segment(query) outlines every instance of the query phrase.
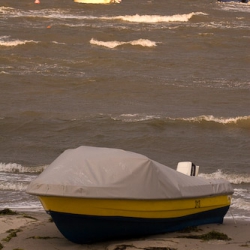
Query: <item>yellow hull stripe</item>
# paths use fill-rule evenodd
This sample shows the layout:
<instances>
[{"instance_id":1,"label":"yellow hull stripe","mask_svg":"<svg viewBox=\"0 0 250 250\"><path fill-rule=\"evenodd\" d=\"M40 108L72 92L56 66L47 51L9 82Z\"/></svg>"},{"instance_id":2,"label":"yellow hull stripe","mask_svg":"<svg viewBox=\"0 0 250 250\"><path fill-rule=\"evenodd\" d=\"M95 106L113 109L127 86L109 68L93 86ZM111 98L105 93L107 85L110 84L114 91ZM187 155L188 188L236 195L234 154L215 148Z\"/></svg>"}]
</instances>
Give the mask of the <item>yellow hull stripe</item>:
<instances>
[{"instance_id":1,"label":"yellow hull stripe","mask_svg":"<svg viewBox=\"0 0 250 250\"><path fill-rule=\"evenodd\" d=\"M206 197L189 199L169 200L129 200L107 199L89 199L81 198L63 197L41 196L39 198L45 210L58 212L82 215L101 216L121 216L126 217L149 218L175 218L211 210L227 206L229 206L231 202L231 197L227 195L222 196Z\"/></svg>"},{"instance_id":2,"label":"yellow hull stripe","mask_svg":"<svg viewBox=\"0 0 250 250\"><path fill-rule=\"evenodd\" d=\"M231 197L226 195L222 196L177 200L125 200L103 199L89 199L79 198L61 197L43 196L39 197L43 206L46 211L53 211L57 212L84 215L109 216L122 216L127 217L150 218L172 218L185 216L231 205Z\"/></svg>"}]
</instances>

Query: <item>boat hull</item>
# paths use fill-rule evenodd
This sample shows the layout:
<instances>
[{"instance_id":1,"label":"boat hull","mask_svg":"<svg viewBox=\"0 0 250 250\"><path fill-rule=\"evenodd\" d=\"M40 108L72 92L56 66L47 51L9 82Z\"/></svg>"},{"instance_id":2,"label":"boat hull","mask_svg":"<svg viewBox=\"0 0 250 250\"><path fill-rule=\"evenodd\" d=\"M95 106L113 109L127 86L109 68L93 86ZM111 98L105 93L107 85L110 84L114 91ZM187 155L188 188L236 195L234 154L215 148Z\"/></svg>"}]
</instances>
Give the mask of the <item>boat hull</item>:
<instances>
[{"instance_id":1,"label":"boat hull","mask_svg":"<svg viewBox=\"0 0 250 250\"><path fill-rule=\"evenodd\" d=\"M87 199L60 197L39 197L46 211L50 214L59 230L67 239L73 242L81 244L117 239L131 238L176 231L192 226L215 223L223 223L223 219L229 208L230 202L230 196L224 196L179 200L120 200L98 199Z\"/></svg>"},{"instance_id":2,"label":"boat hull","mask_svg":"<svg viewBox=\"0 0 250 250\"><path fill-rule=\"evenodd\" d=\"M153 219L122 217L92 216L81 215L62 213L51 211L49 213L52 217L56 225L65 238L75 243L82 244L95 243L95 242L119 239L133 238L164 233L176 231L192 226L197 226L205 224L219 223L223 223L223 218L229 207L221 208L204 212L176 218Z\"/></svg>"}]
</instances>

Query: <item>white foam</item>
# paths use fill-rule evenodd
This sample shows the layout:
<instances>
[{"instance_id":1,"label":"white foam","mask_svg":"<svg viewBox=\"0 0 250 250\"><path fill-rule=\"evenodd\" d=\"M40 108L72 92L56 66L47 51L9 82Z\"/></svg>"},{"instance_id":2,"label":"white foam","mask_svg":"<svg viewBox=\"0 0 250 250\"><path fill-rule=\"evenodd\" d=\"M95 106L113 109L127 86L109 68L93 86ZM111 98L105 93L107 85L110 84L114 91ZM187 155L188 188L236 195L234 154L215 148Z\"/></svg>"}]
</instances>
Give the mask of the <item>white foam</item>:
<instances>
[{"instance_id":1,"label":"white foam","mask_svg":"<svg viewBox=\"0 0 250 250\"><path fill-rule=\"evenodd\" d=\"M136 40L128 42L128 44L135 45L139 45L145 47L153 47L157 46L156 43L156 42L146 39L140 39Z\"/></svg>"},{"instance_id":2,"label":"white foam","mask_svg":"<svg viewBox=\"0 0 250 250\"><path fill-rule=\"evenodd\" d=\"M118 16L108 17L101 17L101 19L110 20L120 20L129 22L142 23L148 23L171 22L187 22L195 15L207 15L206 13L198 12L191 12L193 13L185 14L178 14L170 16L152 15L137 15L139 14L133 15Z\"/></svg>"},{"instance_id":3,"label":"white foam","mask_svg":"<svg viewBox=\"0 0 250 250\"><path fill-rule=\"evenodd\" d=\"M128 44L135 46L150 47L154 47L156 46L156 42L148 40L149 39L140 39L127 42L113 41L99 41L95 39L92 38L90 41L90 43L95 45L102 46L110 48L115 48L115 47L123 45Z\"/></svg>"},{"instance_id":4,"label":"white foam","mask_svg":"<svg viewBox=\"0 0 250 250\"><path fill-rule=\"evenodd\" d=\"M183 118L179 118L188 121L196 121L200 122L203 121L214 122L224 124L235 124L242 121L250 121L250 116L246 116L232 117L227 118L225 117L215 117L212 115L204 115L196 117Z\"/></svg>"},{"instance_id":5,"label":"white foam","mask_svg":"<svg viewBox=\"0 0 250 250\"><path fill-rule=\"evenodd\" d=\"M4 190L19 191L24 191L26 190L28 185L27 183L17 182L13 183L15 182L2 182L4 183L0 183L0 190Z\"/></svg>"},{"instance_id":6,"label":"white foam","mask_svg":"<svg viewBox=\"0 0 250 250\"><path fill-rule=\"evenodd\" d=\"M249 184L250 182L250 175L248 174L242 174L236 173L238 174L230 173L223 173L222 170L219 169L215 172L210 174L206 174L202 173L198 175L201 177L203 177L207 179L225 179L231 183L234 184L244 184L242 183Z\"/></svg>"},{"instance_id":7,"label":"white foam","mask_svg":"<svg viewBox=\"0 0 250 250\"><path fill-rule=\"evenodd\" d=\"M22 211L44 211L44 210L40 202L38 201L29 201L27 202L11 203L5 203L4 207L0 206L0 209L8 208L13 210Z\"/></svg>"},{"instance_id":8,"label":"white foam","mask_svg":"<svg viewBox=\"0 0 250 250\"><path fill-rule=\"evenodd\" d=\"M240 214L235 214L234 211L230 211L225 217L227 219L233 220L232 219L235 221L237 220L242 221L250 221L250 217L248 216L247 216Z\"/></svg>"},{"instance_id":9,"label":"white foam","mask_svg":"<svg viewBox=\"0 0 250 250\"><path fill-rule=\"evenodd\" d=\"M246 3L237 2L231 1L233 2L222 3L218 3L221 5L219 5L222 9L222 10L226 11L237 12L245 12L249 13L250 11L250 2Z\"/></svg>"},{"instance_id":10,"label":"white foam","mask_svg":"<svg viewBox=\"0 0 250 250\"><path fill-rule=\"evenodd\" d=\"M127 22L138 23L158 23L181 22L188 22L193 16L198 15L207 15L206 13L200 12L193 12L185 14L178 14L166 16L158 15L140 15L138 14L132 15L106 16L100 16L102 17L97 16L85 15L87 16L82 15L82 11L74 15L60 9L49 9L35 10L23 11L19 9L8 8L6 7L0 7L0 11L3 15L17 17L36 17L50 19L60 19L64 20L68 19L85 20L85 19L89 20L93 19L110 20L119 20Z\"/></svg>"},{"instance_id":11,"label":"white foam","mask_svg":"<svg viewBox=\"0 0 250 250\"><path fill-rule=\"evenodd\" d=\"M224 117L216 117L212 115L203 115L195 117L183 117L177 118L169 117L165 117L162 115L158 115L142 114L136 113L138 114L123 114L112 117L111 118L115 120L120 120L124 121L135 122L147 120L154 120L154 119L158 120L182 122L188 122L197 123L208 122L220 124L225 125L234 125L239 126L243 128L249 128L250 126L250 116L229 117L228 118Z\"/></svg>"},{"instance_id":12,"label":"white foam","mask_svg":"<svg viewBox=\"0 0 250 250\"><path fill-rule=\"evenodd\" d=\"M250 211L250 202L248 200L240 198L232 198L232 202L231 207L243 210Z\"/></svg>"},{"instance_id":13,"label":"white foam","mask_svg":"<svg viewBox=\"0 0 250 250\"><path fill-rule=\"evenodd\" d=\"M114 48L123 44L124 44L123 42L113 41L106 41L108 42L103 41L99 41L92 38L90 41L90 45L91 44L107 47L110 48Z\"/></svg>"},{"instance_id":14,"label":"white foam","mask_svg":"<svg viewBox=\"0 0 250 250\"><path fill-rule=\"evenodd\" d=\"M0 46L9 47L14 47L19 45L23 45L29 43L38 43L37 41L29 40L6 40L2 38L0 38Z\"/></svg>"},{"instance_id":15,"label":"white foam","mask_svg":"<svg viewBox=\"0 0 250 250\"><path fill-rule=\"evenodd\" d=\"M159 119L160 117L155 115L151 115L137 114L123 114L116 116L112 116L111 119L116 121L131 122L138 122L150 120L157 119L157 118Z\"/></svg>"},{"instance_id":16,"label":"white foam","mask_svg":"<svg viewBox=\"0 0 250 250\"><path fill-rule=\"evenodd\" d=\"M0 9L0 14L10 14L8 13L14 10L14 9L9 7L1 6Z\"/></svg>"},{"instance_id":17,"label":"white foam","mask_svg":"<svg viewBox=\"0 0 250 250\"><path fill-rule=\"evenodd\" d=\"M249 200L250 200L250 194L248 189L244 189L240 188L241 189L235 188L234 191L234 196L237 197L243 198Z\"/></svg>"},{"instance_id":18,"label":"white foam","mask_svg":"<svg viewBox=\"0 0 250 250\"><path fill-rule=\"evenodd\" d=\"M52 41L53 44L65 45L67 43L56 42L58 41Z\"/></svg>"},{"instance_id":19,"label":"white foam","mask_svg":"<svg viewBox=\"0 0 250 250\"><path fill-rule=\"evenodd\" d=\"M19 164L13 163L4 164L6 163L0 163L0 172L17 173L39 173L43 172L43 171L47 166L46 164L46 166L28 167L23 166Z\"/></svg>"}]
</instances>

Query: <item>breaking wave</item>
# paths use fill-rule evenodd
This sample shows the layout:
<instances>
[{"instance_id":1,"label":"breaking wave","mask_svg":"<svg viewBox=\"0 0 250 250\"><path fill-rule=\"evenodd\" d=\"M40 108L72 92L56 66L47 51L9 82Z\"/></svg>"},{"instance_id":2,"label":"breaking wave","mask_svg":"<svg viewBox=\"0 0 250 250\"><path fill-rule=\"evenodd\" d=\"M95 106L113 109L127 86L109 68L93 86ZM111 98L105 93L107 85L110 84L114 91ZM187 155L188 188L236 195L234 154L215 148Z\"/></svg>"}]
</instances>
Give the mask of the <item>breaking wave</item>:
<instances>
[{"instance_id":1,"label":"breaking wave","mask_svg":"<svg viewBox=\"0 0 250 250\"><path fill-rule=\"evenodd\" d=\"M222 124L235 124L242 121L250 121L250 116L236 117L231 118L215 117L211 115L205 116L207 115L205 115L201 116L188 118L183 118L183 120L190 121L194 121L201 122L203 121L214 122Z\"/></svg>"},{"instance_id":2,"label":"breaking wave","mask_svg":"<svg viewBox=\"0 0 250 250\"><path fill-rule=\"evenodd\" d=\"M119 20L127 22L138 23L158 23L181 22L188 22L193 16L198 15L209 15L202 12L193 12L186 14L177 14L168 16L156 15L141 15L137 14L135 15L131 15L109 16L111 17L103 16L100 17L96 16L86 15L82 15L82 12L79 12L74 15L60 9L50 9L36 10L24 11L17 9L6 7L0 7L0 14L5 15L16 17L34 17L56 19L70 19L83 20L87 19L89 20L93 19L110 20Z\"/></svg>"},{"instance_id":3,"label":"breaking wave","mask_svg":"<svg viewBox=\"0 0 250 250\"><path fill-rule=\"evenodd\" d=\"M82 15L82 12L80 12L75 15L70 14L60 9L46 9L40 10L24 11L17 9L6 7L0 7L0 14L5 15L16 17L33 17L59 19L71 19L82 20L87 19L92 20L90 19L113 20L119 20L127 22L138 23L158 23L181 22L188 22L193 16L198 15L207 15L206 13L200 12L193 12L186 14L178 14L166 16L158 15L138 15L140 14L131 15L109 16L111 17L105 16L100 16L102 17L88 15L86 16Z\"/></svg>"},{"instance_id":4,"label":"breaking wave","mask_svg":"<svg viewBox=\"0 0 250 250\"><path fill-rule=\"evenodd\" d=\"M208 179L225 179L231 183L234 184L238 185L239 184L250 184L250 175L248 174L242 174L236 173L238 174L230 173L225 173L221 170L219 168L216 172L209 174L200 173L199 176Z\"/></svg>"},{"instance_id":5,"label":"breaking wave","mask_svg":"<svg viewBox=\"0 0 250 250\"><path fill-rule=\"evenodd\" d=\"M240 1L238 2L230 1L232 2L222 3L224 2L219 2L219 6L220 6L222 10L226 11L237 12L245 12L250 13L250 5L249 1L248 3L241 3Z\"/></svg>"},{"instance_id":6,"label":"breaking wave","mask_svg":"<svg viewBox=\"0 0 250 250\"><path fill-rule=\"evenodd\" d=\"M153 47L157 46L156 43L156 42L145 39L140 39L127 42L111 41L106 41L108 42L103 41L99 41L92 38L90 41L91 44L102 46L110 48L115 48L115 47L123 45L128 44L135 46L149 47Z\"/></svg>"},{"instance_id":7,"label":"breaking wave","mask_svg":"<svg viewBox=\"0 0 250 250\"><path fill-rule=\"evenodd\" d=\"M232 201L231 207L241 209L248 211L250 211L250 202L244 199L240 198L233 198Z\"/></svg>"},{"instance_id":8,"label":"breaking wave","mask_svg":"<svg viewBox=\"0 0 250 250\"><path fill-rule=\"evenodd\" d=\"M236 126L242 128L250 128L250 116L228 117L216 117L212 115L203 115L195 117L182 117L180 118L164 117L161 115L136 114L120 114L122 115L112 116L111 115L111 119L118 121L127 122L137 122L148 121L152 123L166 123L166 124L170 122L173 123L185 123L208 124L223 125Z\"/></svg>"},{"instance_id":9,"label":"breaking wave","mask_svg":"<svg viewBox=\"0 0 250 250\"><path fill-rule=\"evenodd\" d=\"M9 7L1 6L0 9L0 14L9 14L9 12L15 10L13 8Z\"/></svg>"},{"instance_id":10,"label":"breaking wave","mask_svg":"<svg viewBox=\"0 0 250 250\"><path fill-rule=\"evenodd\" d=\"M228 173L224 173L219 168L219 170L215 172L210 174L206 174L200 173L199 176L208 179L225 179L231 183L231 184L238 185L243 184L249 184L250 182L250 175L248 174L242 174L236 173L238 174ZM233 194L231 207L237 210L237 209L244 210L249 212L250 210L250 201L249 188L245 185L247 187L245 188L234 188L234 194ZM248 216L245 218L240 218L245 220L246 219L250 219Z\"/></svg>"},{"instance_id":11,"label":"breaking wave","mask_svg":"<svg viewBox=\"0 0 250 250\"><path fill-rule=\"evenodd\" d=\"M236 126L242 128L250 128L250 116L246 116L230 117L216 117L212 115L202 115L202 116L186 118L182 118L178 119L177 117L177 120L181 120L189 122L198 123L211 123L221 125L229 125Z\"/></svg>"},{"instance_id":12,"label":"breaking wave","mask_svg":"<svg viewBox=\"0 0 250 250\"><path fill-rule=\"evenodd\" d=\"M148 23L171 22L187 22L195 15L207 15L206 13L198 12L191 12L193 13L185 14L178 14L170 16L152 15L137 15L139 14L133 15L118 16L108 17L101 17L101 19L108 20L120 20L129 22L140 23Z\"/></svg>"},{"instance_id":13,"label":"breaking wave","mask_svg":"<svg viewBox=\"0 0 250 250\"><path fill-rule=\"evenodd\" d=\"M2 37L0 37L0 46L9 47L14 47L19 45L23 45L29 43L38 43L37 41L29 40L18 40L20 39L15 40L11 40L7 39L10 37L4 36Z\"/></svg>"},{"instance_id":14,"label":"breaking wave","mask_svg":"<svg viewBox=\"0 0 250 250\"><path fill-rule=\"evenodd\" d=\"M26 167L19 164L13 163L4 164L6 163L0 163L0 172L15 173L39 173L43 172L46 168L47 166L30 167Z\"/></svg>"},{"instance_id":15,"label":"breaking wave","mask_svg":"<svg viewBox=\"0 0 250 250\"><path fill-rule=\"evenodd\" d=\"M24 191L26 190L29 183L15 182L2 182L4 183L0 183L0 190L19 191Z\"/></svg>"}]
</instances>

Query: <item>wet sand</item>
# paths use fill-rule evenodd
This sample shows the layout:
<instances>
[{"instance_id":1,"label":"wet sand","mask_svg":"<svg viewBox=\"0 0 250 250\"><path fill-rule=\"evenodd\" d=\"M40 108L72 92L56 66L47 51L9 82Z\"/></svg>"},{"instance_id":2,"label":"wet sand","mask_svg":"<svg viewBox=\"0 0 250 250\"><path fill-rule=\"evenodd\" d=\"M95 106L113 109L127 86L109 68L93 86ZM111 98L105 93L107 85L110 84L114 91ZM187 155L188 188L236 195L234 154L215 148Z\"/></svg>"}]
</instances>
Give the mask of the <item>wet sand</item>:
<instances>
[{"instance_id":1,"label":"wet sand","mask_svg":"<svg viewBox=\"0 0 250 250\"><path fill-rule=\"evenodd\" d=\"M246 221L235 221L232 219L225 219L224 224L215 224L200 226L190 232L180 232L170 233L141 238L121 241L111 241L88 245L79 245L71 242L64 238L50 218L51 217L44 212L29 212L25 213L19 213L16 215L0 215L0 249L9 250L17 249L20 250L59 250L57 249L74 250L78 249L87 250L136 250L140 249L145 250L212 250L229 250L246 249L250 248L250 223ZM187 236L194 235L203 235L213 231L226 234L232 240L213 240L205 241L201 239L193 239L187 238Z\"/></svg>"}]
</instances>

